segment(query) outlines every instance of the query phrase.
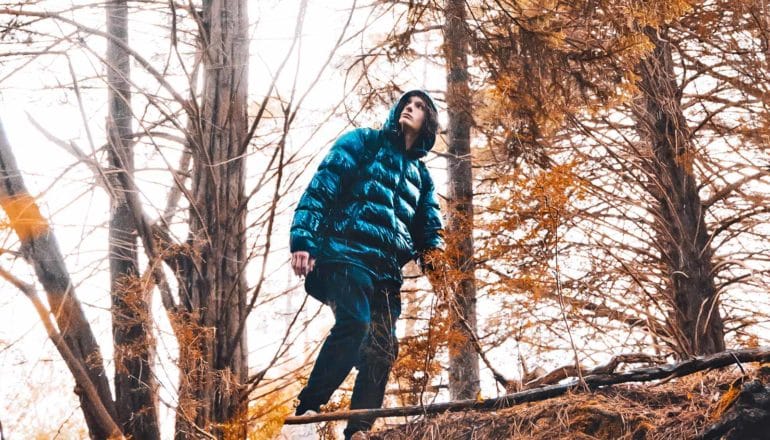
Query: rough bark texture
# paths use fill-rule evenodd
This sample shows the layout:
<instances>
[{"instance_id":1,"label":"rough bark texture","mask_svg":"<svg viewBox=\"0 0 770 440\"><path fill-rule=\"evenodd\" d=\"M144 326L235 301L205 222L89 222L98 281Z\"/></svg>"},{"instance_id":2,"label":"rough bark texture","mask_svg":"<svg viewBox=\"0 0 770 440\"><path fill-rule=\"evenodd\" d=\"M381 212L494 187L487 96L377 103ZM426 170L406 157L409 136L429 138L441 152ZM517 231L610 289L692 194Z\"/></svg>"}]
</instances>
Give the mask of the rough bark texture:
<instances>
[{"instance_id":1,"label":"rough bark texture","mask_svg":"<svg viewBox=\"0 0 770 440\"><path fill-rule=\"evenodd\" d=\"M447 88L446 99L449 116L448 163L449 200L448 229L449 256L462 275L454 296L458 307L449 308L453 321L452 330L463 337L454 339L450 351L449 386L452 399L464 399L473 398L479 393L479 364L472 338L467 329L476 330L476 297L473 235L473 187L470 146L471 110L467 55L468 45L468 35L465 23L466 13L464 0L448 0L445 10L446 18L444 52L447 65ZM462 324L463 319L468 326Z\"/></svg>"},{"instance_id":2,"label":"rough bark texture","mask_svg":"<svg viewBox=\"0 0 770 440\"><path fill-rule=\"evenodd\" d=\"M100 421L98 405L102 404L111 418L116 421L115 408L106 374L100 349L75 293L55 236L47 223L40 214L38 207L27 191L3 128L0 123L0 201L21 243L21 252L25 259L33 265L36 274L47 295L48 303L64 342L74 358L82 365L95 389L101 402L93 402L83 391L83 386L79 383L75 390L79 397L84 416L91 438L96 439L106 439L113 433L113 429Z\"/></svg>"},{"instance_id":3,"label":"rough bark texture","mask_svg":"<svg viewBox=\"0 0 770 440\"><path fill-rule=\"evenodd\" d=\"M720 416L720 421L709 427L706 432L701 435L697 440L760 440L770 438L770 387L758 380L754 380L743 384L735 400L731 402L728 410Z\"/></svg>"},{"instance_id":4,"label":"rough bark texture","mask_svg":"<svg viewBox=\"0 0 770 440\"><path fill-rule=\"evenodd\" d=\"M133 161L131 98L129 81L130 71L130 55L118 45L116 39L128 44L128 10L126 0L112 0L106 4L107 31L113 37L108 40L107 54L108 104L107 129L109 144L109 165L113 172L109 173L112 198L112 206L109 227L109 259L110 263L113 339L115 358L115 405L119 422L125 434L137 439L160 439L157 408L157 386L152 369L154 349L149 302L150 289L143 288L138 278L139 274L137 259L137 235L132 212L126 198L127 186L122 183L133 178L134 159Z\"/></svg>"},{"instance_id":5,"label":"rough bark texture","mask_svg":"<svg viewBox=\"0 0 770 440\"><path fill-rule=\"evenodd\" d=\"M191 146L193 155L192 194L189 223L192 258L181 279L180 298L183 310L174 324L180 347L180 385L177 418L177 438L201 438L200 429L218 438L245 438L245 405L240 393L247 377L247 355L245 333L235 334L246 315L245 254L244 140L247 132L246 108L248 45L246 0L216 0L204 2L202 35L204 83L195 138L198 142Z\"/></svg>"},{"instance_id":6,"label":"rough bark texture","mask_svg":"<svg viewBox=\"0 0 770 440\"><path fill-rule=\"evenodd\" d=\"M681 356L714 353L724 350L724 329L713 274L713 252L709 243L709 234L704 221L704 213L693 168L694 150L680 103L681 93L676 83L671 47L664 30L649 30L647 34L655 46L654 52L640 66L642 101L639 111L640 131L651 147L650 156L644 159L644 165L649 177L648 190L655 200L657 248L661 255L668 284L668 300L674 309L670 320Z\"/></svg>"}]
</instances>

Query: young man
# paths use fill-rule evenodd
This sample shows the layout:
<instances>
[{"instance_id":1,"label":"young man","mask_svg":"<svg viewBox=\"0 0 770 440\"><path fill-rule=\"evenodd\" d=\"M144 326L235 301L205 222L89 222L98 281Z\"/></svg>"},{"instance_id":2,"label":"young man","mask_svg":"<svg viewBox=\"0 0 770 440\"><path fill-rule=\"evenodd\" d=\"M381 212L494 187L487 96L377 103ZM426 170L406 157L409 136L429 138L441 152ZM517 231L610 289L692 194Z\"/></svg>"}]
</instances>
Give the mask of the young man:
<instances>
[{"instance_id":1,"label":"young man","mask_svg":"<svg viewBox=\"0 0 770 440\"><path fill-rule=\"evenodd\" d=\"M427 168L421 160L434 145L438 126L436 107L428 94L418 89L404 94L393 107L381 130L365 128L356 129L340 137L322 162L296 208L291 229L290 247L292 268L297 276L306 276L305 287L308 293L331 307L335 317L335 323L321 349L307 384L298 397L297 415L319 411L320 406L326 403L354 366L358 371L350 405L350 409L379 408L382 404L388 375L398 352L395 324L400 312L401 267L411 260L419 259L425 269L425 255L442 247L442 222L433 182ZM369 430L374 420L370 418L349 419L344 438L349 439L355 432Z\"/></svg>"}]
</instances>

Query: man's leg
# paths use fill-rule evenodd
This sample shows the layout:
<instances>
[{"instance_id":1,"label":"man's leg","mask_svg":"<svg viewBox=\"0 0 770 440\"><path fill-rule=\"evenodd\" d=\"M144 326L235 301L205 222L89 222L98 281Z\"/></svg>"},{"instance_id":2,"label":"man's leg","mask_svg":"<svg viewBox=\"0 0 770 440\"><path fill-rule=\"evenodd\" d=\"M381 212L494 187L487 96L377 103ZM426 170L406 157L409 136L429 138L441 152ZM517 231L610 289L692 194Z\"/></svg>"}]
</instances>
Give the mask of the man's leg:
<instances>
[{"instance_id":1,"label":"man's leg","mask_svg":"<svg viewBox=\"0 0 770 440\"><path fill-rule=\"evenodd\" d=\"M397 286L393 286L388 289L380 289L376 288L370 300L371 316L372 320L369 335L361 349L361 357L358 364L358 372L350 405L350 409L365 409L381 407L389 374L398 353L398 342L395 332L396 321L401 311L400 294ZM351 418L344 432L346 440L356 432L369 430L374 422L375 418Z\"/></svg>"},{"instance_id":2,"label":"man's leg","mask_svg":"<svg viewBox=\"0 0 770 440\"><path fill-rule=\"evenodd\" d=\"M336 266L323 276L323 286L327 291L328 303L334 311L335 322L321 349L307 384L299 395L299 403L295 414L300 415L309 410L318 411L320 406L326 403L351 370L358 358L358 352L369 331L371 319L369 300L373 289L372 280L364 271L353 266Z\"/></svg>"}]
</instances>

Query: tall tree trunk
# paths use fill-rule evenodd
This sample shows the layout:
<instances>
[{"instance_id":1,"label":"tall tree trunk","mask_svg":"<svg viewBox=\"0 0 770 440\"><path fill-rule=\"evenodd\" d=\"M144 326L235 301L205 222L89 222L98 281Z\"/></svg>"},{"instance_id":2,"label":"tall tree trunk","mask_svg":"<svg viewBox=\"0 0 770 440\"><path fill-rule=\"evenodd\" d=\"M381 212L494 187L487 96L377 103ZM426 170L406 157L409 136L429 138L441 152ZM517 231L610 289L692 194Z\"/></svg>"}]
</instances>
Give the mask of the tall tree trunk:
<instances>
[{"instance_id":1,"label":"tall tree trunk","mask_svg":"<svg viewBox=\"0 0 770 440\"><path fill-rule=\"evenodd\" d=\"M704 218L704 213L693 168L694 150L680 103L681 92L676 83L671 45L666 38L666 30L649 29L646 33L655 46L654 53L640 64L642 102L638 109L641 135L650 142L651 155L643 160L649 179L648 190L656 202L656 238L668 283L667 290L674 311L668 319L675 328L681 356L714 353L724 350L724 329L713 274L713 255Z\"/></svg>"},{"instance_id":2,"label":"tall tree trunk","mask_svg":"<svg viewBox=\"0 0 770 440\"><path fill-rule=\"evenodd\" d=\"M473 235L473 188L470 143L470 131L472 123L467 54L469 37L466 22L465 0L448 0L445 9L446 16L444 51L447 68L447 86L446 99L449 116L448 165L449 205L448 222L449 254L462 276L454 296L454 303L450 310L452 321L452 330L462 337L454 339L450 350L449 388L453 399L475 398L479 391L479 367L478 358L469 329L476 331L476 297Z\"/></svg>"},{"instance_id":3,"label":"tall tree trunk","mask_svg":"<svg viewBox=\"0 0 770 440\"><path fill-rule=\"evenodd\" d=\"M87 373L87 378L96 390L100 402L93 402L84 391L84 386L77 382L80 375L76 374L76 392L79 398L90 437L94 439L105 439L115 434L113 424L104 421L104 412L114 421L116 412L104 366L101 352L75 292L55 235L41 215L37 205L27 191L3 128L0 123L0 203L8 216L11 225L20 239L22 256L33 266L38 279L46 292L49 305L64 342L73 356ZM73 365L67 365L73 371Z\"/></svg>"},{"instance_id":4,"label":"tall tree trunk","mask_svg":"<svg viewBox=\"0 0 770 440\"><path fill-rule=\"evenodd\" d=\"M108 104L107 129L109 144L109 166L115 171L109 174L112 191L112 209L109 227L109 259L110 263L113 339L115 358L115 403L118 419L124 433L136 439L160 439L157 408L157 386L153 372L154 341L152 335L149 295L152 290L144 289L139 281L139 273L137 259L137 235L132 212L126 199L127 186L122 183L133 178L134 163L133 159L129 54L118 45L116 39L128 44L128 10L126 0L110 0L106 6L107 31L112 38L108 39L107 56Z\"/></svg>"},{"instance_id":5,"label":"tall tree trunk","mask_svg":"<svg viewBox=\"0 0 770 440\"><path fill-rule=\"evenodd\" d=\"M241 393L247 376L247 354L245 333L235 334L246 315L245 248L244 142L247 132L247 66L248 62L247 13L245 0L204 0L202 33L204 82L196 137L198 144L192 145L193 161L189 237L193 257L182 278L179 295L185 311L176 325L180 348L180 386L177 416L177 438L200 438L199 430L204 430L219 438L246 438L245 406Z\"/></svg>"}]
</instances>

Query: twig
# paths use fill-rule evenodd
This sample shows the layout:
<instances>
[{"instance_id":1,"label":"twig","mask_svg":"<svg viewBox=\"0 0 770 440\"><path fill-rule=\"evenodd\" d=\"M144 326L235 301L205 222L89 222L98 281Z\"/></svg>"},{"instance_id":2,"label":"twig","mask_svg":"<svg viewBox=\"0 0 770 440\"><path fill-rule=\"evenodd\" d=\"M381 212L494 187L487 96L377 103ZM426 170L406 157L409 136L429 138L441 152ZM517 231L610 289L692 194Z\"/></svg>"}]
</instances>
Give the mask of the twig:
<instances>
[{"instance_id":1,"label":"twig","mask_svg":"<svg viewBox=\"0 0 770 440\"><path fill-rule=\"evenodd\" d=\"M552 231L554 238L554 275L560 311L567 333L574 357L574 364L580 384L584 384L584 378L580 363L578 352L567 316L565 302L562 288L559 263L559 225L555 224ZM549 203L549 199L547 195L545 198L545 204L548 209L552 211L552 215L557 219L561 219L561 213L558 208L552 208Z\"/></svg>"},{"instance_id":2,"label":"twig","mask_svg":"<svg viewBox=\"0 0 770 440\"><path fill-rule=\"evenodd\" d=\"M740 369L743 375L746 375L746 372L742 364L738 358L733 354L733 358L735 359L736 363Z\"/></svg>"}]
</instances>

